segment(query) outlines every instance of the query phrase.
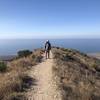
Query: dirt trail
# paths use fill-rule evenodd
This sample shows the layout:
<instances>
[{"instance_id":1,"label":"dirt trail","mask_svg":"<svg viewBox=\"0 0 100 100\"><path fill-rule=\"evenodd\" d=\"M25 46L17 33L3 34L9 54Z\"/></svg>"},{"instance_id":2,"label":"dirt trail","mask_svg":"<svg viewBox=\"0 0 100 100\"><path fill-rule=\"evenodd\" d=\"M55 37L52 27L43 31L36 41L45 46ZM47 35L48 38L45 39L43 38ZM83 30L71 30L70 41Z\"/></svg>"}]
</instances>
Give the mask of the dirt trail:
<instances>
[{"instance_id":1,"label":"dirt trail","mask_svg":"<svg viewBox=\"0 0 100 100\"><path fill-rule=\"evenodd\" d=\"M52 69L53 63L53 59L49 59L47 60L46 60L38 65L35 66L35 69L33 68L30 73L31 78L32 77L35 77L36 81L36 85L31 86L33 87L28 91L28 100L61 100L61 98L60 91L58 91L56 83L53 78Z\"/></svg>"}]
</instances>

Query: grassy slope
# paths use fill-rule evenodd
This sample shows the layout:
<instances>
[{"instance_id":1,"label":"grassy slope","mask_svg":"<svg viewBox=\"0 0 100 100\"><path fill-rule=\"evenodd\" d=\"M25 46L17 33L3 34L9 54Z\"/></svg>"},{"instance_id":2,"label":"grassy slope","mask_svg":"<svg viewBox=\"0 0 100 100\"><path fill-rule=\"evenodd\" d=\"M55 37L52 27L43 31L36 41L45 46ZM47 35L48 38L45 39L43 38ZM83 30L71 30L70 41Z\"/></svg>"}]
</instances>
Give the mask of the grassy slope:
<instances>
[{"instance_id":1,"label":"grassy slope","mask_svg":"<svg viewBox=\"0 0 100 100\"><path fill-rule=\"evenodd\" d=\"M85 54L79 52L79 51L67 49L61 48L55 48L51 51L53 51L54 58L55 60L55 64L53 68L54 76L56 76L60 78L60 83L58 83L59 87L61 88L63 100L100 100L100 61L97 59L90 57Z\"/></svg>"},{"instance_id":2,"label":"grassy slope","mask_svg":"<svg viewBox=\"0 0 100 100\"><path fill-rule=\"evenodd\" d=\"M27 75L28 70L30 70L30 68L40 62L42 58L41 53L42 55L42 51L41 50L37 50L33 52L32 55L29 56L25 58L21 58L13 60L13 61L8 63L7 65L8 67L7 66L7 71L3 73L0 73L0 100L16 100L14 99L19 100L26 100L25 96L24 95L25 90L27 87L28 89L30 85L29 81L34 81L29 77Z\"/></svg>"}]
</instances>

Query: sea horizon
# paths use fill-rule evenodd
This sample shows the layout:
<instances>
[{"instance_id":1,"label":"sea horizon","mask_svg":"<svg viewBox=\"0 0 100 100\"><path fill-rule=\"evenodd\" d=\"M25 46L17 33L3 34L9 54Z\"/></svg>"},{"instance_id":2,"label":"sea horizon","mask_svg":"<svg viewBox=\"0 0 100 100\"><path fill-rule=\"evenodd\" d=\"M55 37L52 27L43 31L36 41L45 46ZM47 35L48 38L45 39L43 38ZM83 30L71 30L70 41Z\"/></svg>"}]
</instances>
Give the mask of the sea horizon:
<instances>
[{"instance_id":1,"label":"sea horizon","mask_svg":"<svg viewBox=\"0 0 100 100\"><path fill-rule=\"evenodd\" d=\"M33 51L35 49L40 48L44 48L44 44L47 39L0 39L0 56L15 55L16 55L18 51L22 50L26 50L27 49ZM49 39L52 45L52 46L56 46L66 48L76 49L82 52L87 53L96 53L100 52L100 47L96 44L100 44L100 39L78 39L74 38L76 39L72 39L66 38L68 39Z\"/></svg>"}]
</instances>

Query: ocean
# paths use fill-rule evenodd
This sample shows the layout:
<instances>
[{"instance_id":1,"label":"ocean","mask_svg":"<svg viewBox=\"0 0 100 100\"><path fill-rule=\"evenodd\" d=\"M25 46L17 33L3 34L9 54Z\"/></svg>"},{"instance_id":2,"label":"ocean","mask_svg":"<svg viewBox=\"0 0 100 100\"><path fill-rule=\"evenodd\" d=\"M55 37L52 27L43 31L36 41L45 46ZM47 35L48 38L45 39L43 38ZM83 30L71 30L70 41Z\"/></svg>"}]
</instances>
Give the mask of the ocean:
<instances>
[{"instance_id":1,"label":"ocean","mask_svg":"<svg viewBox=\"0 0 100 100\"><path fill-rule=\"evenodd\" d=\"M44 46L44 42L45 44L46 39L1 39L0 42L0 55L16 55L19 50L30 49L28 50L33 50L39 48L43 48ZM80 50L81 52L88 53L93 53L100 52L100 48L99 43L100 45L100 39L50 39L50 41L52 45L53 46L57 46L66 48L70 48Z\"/></svg>"}]
</instances>

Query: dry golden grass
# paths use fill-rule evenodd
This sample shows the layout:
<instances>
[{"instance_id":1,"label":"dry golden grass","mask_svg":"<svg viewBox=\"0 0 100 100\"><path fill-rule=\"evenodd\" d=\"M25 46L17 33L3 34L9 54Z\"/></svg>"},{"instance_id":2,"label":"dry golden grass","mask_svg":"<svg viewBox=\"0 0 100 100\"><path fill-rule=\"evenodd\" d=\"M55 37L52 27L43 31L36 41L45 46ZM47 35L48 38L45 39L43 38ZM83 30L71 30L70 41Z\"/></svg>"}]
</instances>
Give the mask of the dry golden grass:
<instances>
[{"instance_id":1,"label":"dry golden grass","mask_svg":"<svg viewBox=\"0 0 100 100\"><path fill-rule=\"evenodd\" d=\"M25 83L24 84L26 78L24 77L27 77L28 70L33 66L41 61L42 57L41 54L42 56L43 51L41 50L37 50L33 52L32 55L29 56L25 58L25 57L13 60L12 62L8 62L7 67L7 71L3 73L0 73L0 100L15 100L16 97L17 99L18 100L25 100L24 93ZM33 57L34 55L34 59Z\"/></svg>"},{"instance_id":2,"label":"dry golden grass","mask_svg":"<svg viewBox=\"0 0 100 100\"><path fill-rule=\"evenodd\" d=\"M21 87L22 81L21 79L22 73L20 72L24 70L20 69L19 68L20 71L17 70L19 69L15 70L17 69L12 69L12 70L2 74L0 74L0 100L3 100L8 97L11 93L19 91L21 91Z\"/></svg>"},{"instance_id":3,"label":"dry golden grass","mask_svg":"<svg viewBox=\"0 0 100 100\"><path fill-rule=\"evenodd\" d=\"M59 77L60 79L60 83L58 83L59 86L62 92L62 94L63 100L100 100L100 60L97 59L92 57L87 56L87 55L75 50L60 48L55 48L51 51L53 52L55 65L53 67L53 71L54 77Z\"/></svg>"}]
</instances>

